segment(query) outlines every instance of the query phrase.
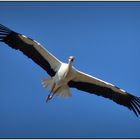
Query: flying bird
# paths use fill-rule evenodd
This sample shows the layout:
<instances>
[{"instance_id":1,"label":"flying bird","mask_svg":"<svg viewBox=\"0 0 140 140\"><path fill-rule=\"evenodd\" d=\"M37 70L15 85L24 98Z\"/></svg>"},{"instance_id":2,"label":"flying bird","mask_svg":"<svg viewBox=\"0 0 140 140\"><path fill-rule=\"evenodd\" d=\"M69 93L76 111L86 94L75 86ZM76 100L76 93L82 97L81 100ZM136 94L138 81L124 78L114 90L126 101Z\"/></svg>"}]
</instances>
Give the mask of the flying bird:
<instances>
[{"instance_id":1,"label":"flying bird","mask_svg":"<svg viewBox=\"0 0 140 140\"><path fill-rule=\"evenodd\" d=\"M19 50L24 54L30 58L41 67L49 74L48 78L43 79L42 83L44 87L48 89L49 93L49 94L46 99L46 103L47 102L53 98L53 96L70 97L71 95L70 88L76 88L83 91L100 96L102 96L111 100L117 103L126 107L134 112L136 116L140 115L140 97L137 97L114 85L82 72L78 70L73 66L74 60L74 56L70 56L68 60L68 63L64 63L62 62L54 56L46 49L39 43L37 41L25 36L25 35L16 32L8 28L1 24L0 25L0 41L5 43L14 49Z\"/></svg>"}]
</instances>

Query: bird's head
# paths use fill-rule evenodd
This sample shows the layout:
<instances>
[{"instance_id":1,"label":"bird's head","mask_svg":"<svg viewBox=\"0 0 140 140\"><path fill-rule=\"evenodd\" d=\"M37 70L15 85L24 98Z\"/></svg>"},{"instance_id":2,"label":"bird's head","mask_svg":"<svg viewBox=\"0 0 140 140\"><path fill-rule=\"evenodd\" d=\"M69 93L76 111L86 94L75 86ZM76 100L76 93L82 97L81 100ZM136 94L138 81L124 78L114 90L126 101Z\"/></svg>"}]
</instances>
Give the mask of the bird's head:
<instances>
[{"instance_id":1,"label":"bird's head","mask_svg":"<svg viewBox=\"0 0 140 140\"><path fill-rule=\"evenodd\" d=\"M69 59L69 63L73 63L74 61L74 56L70 56Z\"/></svg>"}]
</instances>

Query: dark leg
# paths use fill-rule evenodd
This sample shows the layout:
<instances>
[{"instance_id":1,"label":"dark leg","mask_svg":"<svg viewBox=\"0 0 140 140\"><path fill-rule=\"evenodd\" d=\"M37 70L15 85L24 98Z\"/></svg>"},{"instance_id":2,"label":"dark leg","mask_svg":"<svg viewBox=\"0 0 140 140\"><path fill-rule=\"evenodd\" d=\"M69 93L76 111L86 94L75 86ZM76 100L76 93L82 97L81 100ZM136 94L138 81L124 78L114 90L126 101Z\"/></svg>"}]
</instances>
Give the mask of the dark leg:
<instances>
[{"instance_id":1,"label":"dark leg","mask_svg":"<svg viewBox=\"0 0 140 140\"><path fill-rule=\"evenodd\" d=\"M60 88L61 87L56 88L56 84L54 82L54 84L50 92L50 93L47 98L46 101L47 102L52 99L55 94Z\"/></svg>"},{"instance_id":2,"label":"dark leg","mask_svg":"<svg viewBox=\"0 0 140 140\"><path fill-rule=\"evenodd\" d=\"M53 95L54 94L50 95L52 94L49 94L46 100L46 103L52 99Z\"/></svg>"}]
</instances>

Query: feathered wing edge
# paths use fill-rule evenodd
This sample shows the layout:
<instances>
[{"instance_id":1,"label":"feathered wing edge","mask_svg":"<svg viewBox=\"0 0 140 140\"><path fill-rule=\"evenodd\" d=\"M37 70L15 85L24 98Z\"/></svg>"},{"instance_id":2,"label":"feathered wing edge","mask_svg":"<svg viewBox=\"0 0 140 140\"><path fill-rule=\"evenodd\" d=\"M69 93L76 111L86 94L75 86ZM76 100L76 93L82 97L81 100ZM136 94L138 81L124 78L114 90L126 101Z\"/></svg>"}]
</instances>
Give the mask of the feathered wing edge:
<instances>
[{"instance_id":1,"label":"feathered wing edge","mask_svg":"<svg viewBox=\"0 0 140 140\"><path fill-rule=\"evenodd\" d=\"M4 40L9 34L13 32L13 31L4 26L0 24L0 41L3 41L4 43Z\"/></svg>"},{"instance_id":2,"label":"feathered wing edge","mask_svg":"<svg viewBox=\"0 0 140 140\"><path fill-rule=\"evenodd\" d=\"M109 99L112 100L118 104L122 105L126 107L134 112L136 116L140 115L140 98L133 95L109 83L96 78L86 74L78 71L77 73L77 77L73 80L72 80L67 84L72 88L78 88L76 89L91 93L92 94L96 94L96 95L104 97Z\"/></svg>"},{"instance_id":3,"label":"feathered wing edge","mask_svg":"<svg viewBox=\"0 0 140 140\"><path fill-rule=\"evenodd\" d=\"M43 68L50 76L54 76L58 68L61 64L61 61L60 61L54 56L50 53L44 48L36 41L21 34L17 33L6 27L0 24L0 41L5 43L11 47L18 50L22 51L25 55L32 59L32 60Z\"/></svg>"}]
</instances>

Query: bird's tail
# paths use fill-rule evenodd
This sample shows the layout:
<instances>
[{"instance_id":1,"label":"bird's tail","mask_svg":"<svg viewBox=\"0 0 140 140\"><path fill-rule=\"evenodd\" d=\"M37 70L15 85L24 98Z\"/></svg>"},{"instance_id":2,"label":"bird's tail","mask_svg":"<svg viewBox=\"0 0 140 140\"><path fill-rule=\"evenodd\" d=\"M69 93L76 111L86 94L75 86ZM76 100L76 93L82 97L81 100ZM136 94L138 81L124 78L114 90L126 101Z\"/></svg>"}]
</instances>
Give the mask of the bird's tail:
<instances>
[{"instance_id":1,"label":"bird's tail","mask_svg":"<svg viewBox=\"0 0 140 140\"><path fill-rule=\"evenodd\" d=\"M66 97L71 97L72 96L70 90L70 88L66 85L62 87L58 89L58 90L55 94L56 96L63 97L68 98Z\"/></svg>"},{"instance_id":2,"label":"bird's tail","mask_svg":"<svg viewBox=\"0 0 140 140\"><path fill-rule=\"evenodd\" d=\"M71 95L69 87L66 85L61 87L60 87L55 91L54 95L61 97L71 97ZM42 80L42 84L44 88L47 88L51 93L52 91L52 87L53 89L54 82L53 78L49 77L50 78L46 78Z\"/></svg>"},{"instance_id":3,"label":"bird's tail","mask_svg":"<svg viewBox=\"0 0 140 140\"><path fill-rule=\"evenodd\" d=\"M13 31L1 24L0 25L0 41L4 42L5 38L11 33L13 32Z\"/></svg>"},{"instance_id":4,"label":"bird's tail","mask_svg":"<svg viewBox=\"0 0 140 140\"><path fill-rule=\"evenodd\" d=\"M42 82L43 87L48 89L50 92L52 89L53 84L54 86L54 82L52 78L50 77L43 79Z\"/></svg>"}]
</instances>

